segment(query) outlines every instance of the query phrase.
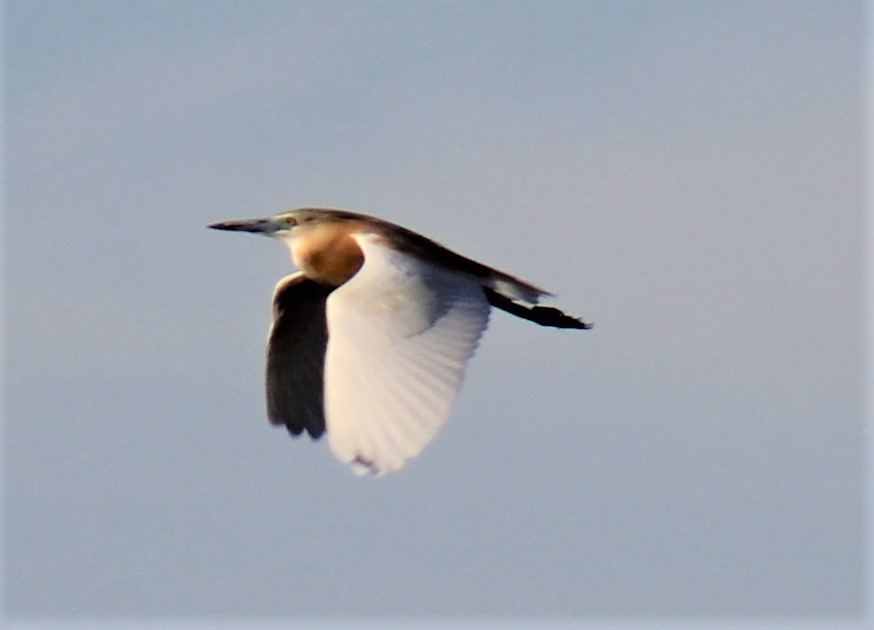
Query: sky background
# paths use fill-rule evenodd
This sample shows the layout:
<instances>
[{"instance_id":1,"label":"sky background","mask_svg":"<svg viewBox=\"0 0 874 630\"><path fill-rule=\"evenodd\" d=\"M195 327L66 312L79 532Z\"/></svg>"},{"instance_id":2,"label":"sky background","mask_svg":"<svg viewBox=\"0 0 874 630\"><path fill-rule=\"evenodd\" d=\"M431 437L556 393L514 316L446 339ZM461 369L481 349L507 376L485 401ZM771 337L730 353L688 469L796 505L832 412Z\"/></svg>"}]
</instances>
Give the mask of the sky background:
<instances>
[{"instance_id":1,"label":"sky background","mask_svg":"<svg viewBox=\"0 0 874 630\"><path fill-rule=\"evenodd\" d=\"M86 624L125 617L160 627L183 619L254 626L322 619L326 629L373 619L459 620L675 627L677 622L779 627L779 619L861 627L869 593L866 568L865 298L864 119L865 4L853 2L631 2L158 2L5 2L3 6L3 612L9 624ZM292 439L266 422L263 397L264 348L273 284L292 269L284 248L265 239L205 229L217 220L267 215L308 204L343 207L381 216L556 292L559 305L597 324L588 332L548 330L497 312L472 364L452 419L421 457L383 479L358 478L331 457L326 444Z\"/></svg>"}]
</instances>

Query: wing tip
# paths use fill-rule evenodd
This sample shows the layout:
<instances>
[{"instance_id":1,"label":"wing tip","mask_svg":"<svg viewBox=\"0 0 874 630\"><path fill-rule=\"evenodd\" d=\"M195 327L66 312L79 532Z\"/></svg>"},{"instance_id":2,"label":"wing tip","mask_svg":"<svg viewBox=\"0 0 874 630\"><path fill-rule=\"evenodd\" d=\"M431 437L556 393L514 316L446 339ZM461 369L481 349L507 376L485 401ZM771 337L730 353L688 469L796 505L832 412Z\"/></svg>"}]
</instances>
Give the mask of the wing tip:
<instances>
[{"instance_id":1,"label":"wing tip","mask_svg":"<svg viewBox=\"0 0 874 630\"><path fill-rule=\"evenodd\" d=\"M535 306L529 306L516 302L512 298L484 285L483 289L489 304L513 315L533 322L543 326L558 328L587 330L592 328L594 324L575 316L569 315L556 307L539 305Z\"/></svg>"}]
</instances>

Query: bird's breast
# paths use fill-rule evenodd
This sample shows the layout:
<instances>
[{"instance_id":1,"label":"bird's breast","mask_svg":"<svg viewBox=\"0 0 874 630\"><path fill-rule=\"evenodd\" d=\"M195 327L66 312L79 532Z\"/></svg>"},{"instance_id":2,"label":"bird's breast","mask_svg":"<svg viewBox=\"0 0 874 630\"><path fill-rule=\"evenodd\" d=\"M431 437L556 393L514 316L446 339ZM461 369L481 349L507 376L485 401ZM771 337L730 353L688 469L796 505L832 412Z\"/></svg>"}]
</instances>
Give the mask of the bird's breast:
<instances>
[{"instance_id":1,"label":"bird's breast","mask_svg":"<svg viewBox=\"0 0 874 630\"><path fill-rule=\"evenodd\" d=\"M340 286L358 272L364 261L363 252L355 239L349 231L334 229L316 229L297 240L292 247L292 256L295 263L304 273L308 277L320 283L332 286Z\"/></svg>"}]
</instances>

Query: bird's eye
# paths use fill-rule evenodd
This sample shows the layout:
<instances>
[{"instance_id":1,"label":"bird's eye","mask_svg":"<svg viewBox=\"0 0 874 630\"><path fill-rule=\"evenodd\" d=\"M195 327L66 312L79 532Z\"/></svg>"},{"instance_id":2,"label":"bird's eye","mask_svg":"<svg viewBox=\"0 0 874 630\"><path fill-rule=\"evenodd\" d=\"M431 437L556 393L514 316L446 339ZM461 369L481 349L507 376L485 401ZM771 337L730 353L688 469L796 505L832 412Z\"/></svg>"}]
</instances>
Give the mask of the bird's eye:
<instances>
[{"instance_id":1,"label":"bird's eye","mask_svg":"<svg viewBox=\"0 0 874 630\"><path fill-rule=\"evenodd\" d=\"M285 224L290 227L297 225L298 221L293 217L286 217L284 220Z\"/></svg>"}]
</instances>

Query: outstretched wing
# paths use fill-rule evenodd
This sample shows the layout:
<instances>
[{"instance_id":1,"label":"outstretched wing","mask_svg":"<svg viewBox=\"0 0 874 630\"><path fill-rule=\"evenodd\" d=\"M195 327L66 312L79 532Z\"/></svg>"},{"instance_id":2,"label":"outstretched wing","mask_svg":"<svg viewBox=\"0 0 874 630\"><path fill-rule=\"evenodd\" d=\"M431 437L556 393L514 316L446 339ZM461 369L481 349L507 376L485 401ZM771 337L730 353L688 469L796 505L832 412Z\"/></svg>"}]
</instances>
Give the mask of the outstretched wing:
<instances>
[{"instance_id":1,"label":"outstretched wing","mask_svg":"<svg viewBox=\"0 0 874 630\"><path fill-rule=\"evenodd\" d=\"M314 438L321 436L325 429L323 409L323 372L327 335L325 308L326 300L332 289L308 279L301 272L283 278L277 285L273 297L273 320L268 339L266 378L268 416L272 424L284 424L293 435L299 435L305 430Z\"/></svg>"},{"instance_id":2,"label":"outstretched wing","mask_svg":"<svg viewBox=\"0 0 874 630\"><path fill-rule=\"evenodd\" d=\"M327 298L328 345L325 360L325 410L330 447L337 458L353 466L358 473L370 472L378 474L394 470L419 453L448 418L468 363L488 322L490 306L478 281L431 264L392 248L374 234L354 235L365 256L361 270Z\"/></svg>"}]
</instances>

